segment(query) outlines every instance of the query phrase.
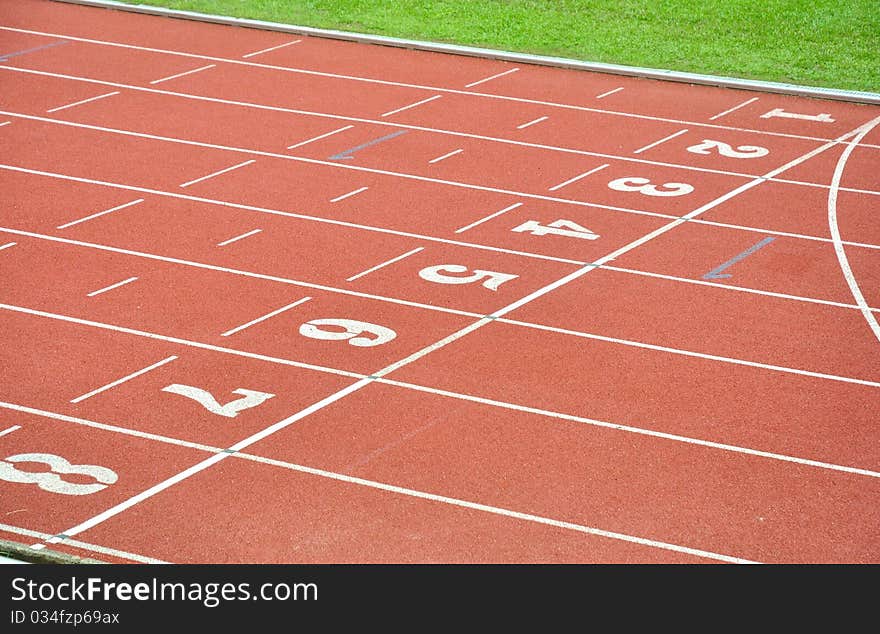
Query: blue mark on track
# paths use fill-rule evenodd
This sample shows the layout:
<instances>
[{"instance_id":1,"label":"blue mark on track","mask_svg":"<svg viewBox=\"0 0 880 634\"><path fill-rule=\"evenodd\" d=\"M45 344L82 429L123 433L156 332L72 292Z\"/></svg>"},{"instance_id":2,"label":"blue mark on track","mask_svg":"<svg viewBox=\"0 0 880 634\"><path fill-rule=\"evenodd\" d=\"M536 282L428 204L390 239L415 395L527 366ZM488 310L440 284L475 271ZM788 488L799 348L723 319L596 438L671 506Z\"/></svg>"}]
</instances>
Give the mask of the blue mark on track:
<instances>
[{"instance_id":1,"label":"blue mark on track","mask_svg":"<svg viewBox=\"0 0 880 634\"><path fill-rule=\"evenodd\" d=\"M391 134L378 138L355 147L344 151L329 157L329 160L345 160L354 158L351 155L365 148L396 137L406 133L408 130L400 130Z\"/></svg>"},{"instance_id":2,"label":"blue mark on track","mask_svg":"<svg viewBox=\"0 0 880 634\"><path fill-rule=\"evenodd\" d=\"M742 260L768 244L775 239L771 237L767 237L741 253L702 276L705 280L730 278L733 275L722 272L734 264Z\"/></svg>"},{"instance_id":3,"label":"blue mark on track","mask_svg":"<svg viewBox=\"0 0 880 634\"><path fill-rule=\"evenodd\" d=\"M26 54L69 43L69 40L61 40L53 42L44 45L28 49L13 52L0 55L0 62L5 62L10 58Z\"/></svg>"}]
</instances>

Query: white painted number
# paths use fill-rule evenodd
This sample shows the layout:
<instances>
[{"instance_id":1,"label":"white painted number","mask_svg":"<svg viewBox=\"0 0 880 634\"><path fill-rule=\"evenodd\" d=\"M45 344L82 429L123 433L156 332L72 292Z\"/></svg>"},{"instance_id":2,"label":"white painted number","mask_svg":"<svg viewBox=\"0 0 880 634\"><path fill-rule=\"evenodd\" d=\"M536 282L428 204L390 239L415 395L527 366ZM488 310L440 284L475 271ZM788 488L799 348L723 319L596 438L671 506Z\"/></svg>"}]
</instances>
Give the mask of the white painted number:
<instances>
[{"instance_id":1,"label":"white painted number","mask_svg":"<svg viewBox=\"0 0 880 634\"><path fill-rule=\"evenodd\" d=\"M650 179L637 177L625 177L609 182L608 187L616 191L637 192L650 196L680 196L688 194L694 191L694 187L685 183L665 183L660 186L666 189L658 189L658 187L650 183Z\"/></svg>"},{"instance_id":2,"label":"white painted number","mask_svg":"<svg viewBox=\"0 0 880 634\"><path fill-rule=\"evenodd\" d=\"M442 264L422 269L419 273L420 277L428 281L443 284L467 284L483 280L482 286L495 292L501 284L516 279L519 275L508 274L476 269L472 274L462 277L446 275L446 273L466 273L470 270L465 266L453 264Z\"/></svg>"},{"instance_id":3,"label":"white painted number","mask_svg":"<svg viewBox=\"0 0 880 634\"><path fill-rule=\"evenodd\" d=\"M242 397L222 405L206 390L196 387L178 384L173 384L162 388L162 391L177 394L196 401L211 413L230 418L236 417L241 411L256 407L275 395L241 388L233 390L233 393L242 395Z\"/></svg>"},{"instance_id":4,"label":"white painted number","mask_svg":"<svg viewBox=\"0 0 880 634\"><path fill-rule=\"evenodd\" d=\"M830 114L822 113L815 115L811 115L787 112L781 108L777 108L761 115L761 118L770 118L775 117L796 119L819 122L826 123L832 123L835 121Z\"/></svg>"},{"instance_id":5,"label":"white painted number","mask_svg":"<svg viewBox=\"0 0 880 634\"><path fill-rule=\"evenodd\" d=\"M512 229L513 232L527 232L537 236L543 236L549 234L591 240L597 239L600 236L572 221L561 219L552 222L545 226L540 225L539 221L530 220Z\"/></svg>"},{"instance_id":6,"label":"white painted number","mask_svg":"<svg viewBox=\"0 0 880 634\"><path fill-rule=\"evenodd\" d=\"M9 482L27 484L36 484L40 489L53 493L68 495L85 495L97 492L116 482L118 477L114 471L106 467L91 465L74 465L58 455L42 453L29 453L10 456L0 463L0 479ZM43 463L49 467L49 471L33 472L18 469L17 463ZM68 482L57 474L65 475L88 476L96 480L96 483L86 484Z\"/></svg>"},{"instance_id":7,"label":"white painted number","mask_svg":"<svg viewBox=\"0 0 880 634\"><path fill-rule=\"evenodd\" d=\"M311 338L323 340L347 340L349 345L360 347L371 347L388 343L396 337L396 332L389 328L356 320L327 318L329 319L314 319L302 325L299 330L300 334ZM342 331L321 329L321 325L342 328ZM374 337L363 336L366 332Z\"/></svg>"},{"instance_id":8,"label":"white painted number","mask_svg":"<svg viewBox=\"0 0 880 634\"><path fill-rule=\"evenodd\" d=\"M739 146L735 149L730 145L721 141L707 140L703 140L702 143L688 147L686 151L697 154L710 155L712 149L717 150L718 154L727 157L745 159L762 157L769 154L769 149L759 146L744 145Z\"/></svg>"}]
</instances>

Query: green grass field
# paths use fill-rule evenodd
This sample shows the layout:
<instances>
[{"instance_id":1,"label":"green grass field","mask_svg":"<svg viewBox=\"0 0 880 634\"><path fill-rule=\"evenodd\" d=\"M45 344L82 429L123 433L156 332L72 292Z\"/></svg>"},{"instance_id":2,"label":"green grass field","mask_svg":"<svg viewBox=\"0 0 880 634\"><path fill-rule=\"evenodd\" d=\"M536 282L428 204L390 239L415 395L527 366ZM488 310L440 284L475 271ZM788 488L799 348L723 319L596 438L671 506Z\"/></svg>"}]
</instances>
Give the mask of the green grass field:
<instances>
[{"instance_id":1,"label":"green grass field","mask_svg":"<svg viewBox=\"0 0 880 634\"><path fill-rule=\"evenodd\" d=\"M184 10L338 30L490 48L590 61L858 91L880 92L880 0L643 0L153 0L130 0L130 4L145 4Z\"/></svg>"}]
</instances>

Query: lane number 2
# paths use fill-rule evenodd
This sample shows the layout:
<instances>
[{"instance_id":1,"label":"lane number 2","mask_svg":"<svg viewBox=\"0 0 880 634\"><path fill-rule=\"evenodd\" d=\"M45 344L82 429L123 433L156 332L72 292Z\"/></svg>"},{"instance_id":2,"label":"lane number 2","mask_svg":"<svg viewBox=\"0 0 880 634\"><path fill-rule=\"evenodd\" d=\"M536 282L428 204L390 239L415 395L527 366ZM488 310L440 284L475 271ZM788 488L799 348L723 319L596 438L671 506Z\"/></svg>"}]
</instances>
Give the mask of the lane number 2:
<instances>
[{"instance_id":1,"label":"lane number 2","mask_svg":"<svg viewBox=\"0 0 880 634\"><path fill-rule=\"evenodd\" d=\"M179 384L174 384L161 388L163 392L173 393L196 401L211 413L224 417L235 418L240 412L257 406L274 396L274 394L239 388L232 391L242 397L222 405L217 401L213 395L204 389L192 386Z\"/></svg>"},{"instance_id":2,"label":"lane number 2","mask_svg":"<svg viewBox=\"0 0 880 634\"><path fill-rule=\"evenodd\" d=\"M609 188L617 191L636 192L650 196L666 197L686 195L694 191L694 187L686 183L674 183L676 182L665 183L659 187L651 183L649 179L638 177L624 177L612 181L607 184Z\"/></svg>"},{"instance_id":3,"label":"lane number 2","mask_svg":"<svg viewBox=\"0 0 880 634\"><path fill-rule=\"evenodd\" d=\"M25 453L11 456L0 462L0 479L9 482L27 484L36 484L41 490L64 495L85 495L97 492L116 482L118 477L114 471L105 467L93 465L74 465L64 458L54 454L42 453ZM49 466L49 471L31 472L17 468L19 463L41 463ZM90 484L75 483L64 480L63 475L88 476L98 481Z\"/></svg>"},{"instance_id":4,"label":"lane number 2","mask_svg":"<svg viewBox=\"0 0 880 634\"><path fill-rule=\"evenodd\" d=\"M495 292L501 284L519 277L518 275L475 269L470 275L462 276L448 274L455 274L468 273L469 269L465 266L454 264L442 264L421 269L419 276L424 280L436 283L457 285L474 283L482 280L482 286Z\"/></svg>"},{"instance_id":5,"label":"lane number 2","mask_svg":"<svg viewBox=\"0 0 880 634\"><path fill-rule=\"evenodd\" d=\"M719 154L726 157L744 159L764 157L769 154L769 149L759 146L744 145L734 148L728 144L720 141L710 140L703 140L702 143L688 147L687 151L695 154L710 155L713 149Z\"/></svg>"}]
</instances>

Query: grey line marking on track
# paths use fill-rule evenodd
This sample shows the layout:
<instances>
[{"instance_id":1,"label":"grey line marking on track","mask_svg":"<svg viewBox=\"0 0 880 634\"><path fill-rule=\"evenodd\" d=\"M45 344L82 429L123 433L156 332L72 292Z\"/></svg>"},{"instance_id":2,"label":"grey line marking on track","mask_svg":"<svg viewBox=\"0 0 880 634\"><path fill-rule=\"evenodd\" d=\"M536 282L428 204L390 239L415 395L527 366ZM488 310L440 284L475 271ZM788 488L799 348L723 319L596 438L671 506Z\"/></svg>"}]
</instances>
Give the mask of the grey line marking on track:
<instances>
[{"instance_id":1,"label":"grey line marking on track","mask_svg":"<svg viewBox=\"0 0 880 634\"><path fill-rule=\"evenodd\" d=\"M764 239L722 264L702 276L704 280L729 278L733 275L726 273L721 273L734 264L744 259L776 239L772 237L765 237Z\"/></svg>"},{"instance_id":2,"label":"grey line marking on track","mask_svg":"<svg viewBox=\"0 0 880 634\"><path fill-rule=\"evenodd\" d=\"M56 229L64 229L75 225L121 209L129 207L140 203L144 201L144 199L137 199L120 205L85 217L57 226Z\"/></svg>"},{"instance_id":3,"label":"grey line marking on track","mask_svg":"<svg viewBox=\"0 0 880 634\"><path fill-rule=\"evenodd\" d=\"M329 157L329 160L348 160L354 157L351 155L363 149L391 139L399 136L408 132L408 130L399 130L395 132L372 140L341 152Z\"/></svg>"},{"instance_id":4,"label":"grey line marking on track","mask_svg":"<svg viewBox=\"0 0 880 634\"><path fill-rule=\"evenodd\" d=\"M44 45L0 55L0 62L4 62L13 57L19 56L69 43L71 42L68 40L61 40L53 42Z\"/></svg>"}]
</instances>

